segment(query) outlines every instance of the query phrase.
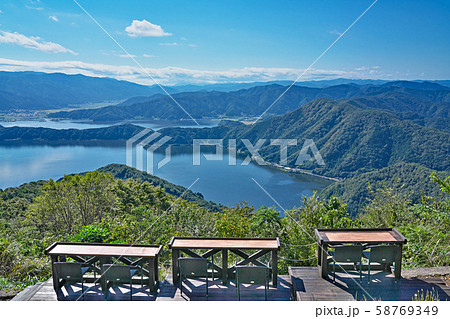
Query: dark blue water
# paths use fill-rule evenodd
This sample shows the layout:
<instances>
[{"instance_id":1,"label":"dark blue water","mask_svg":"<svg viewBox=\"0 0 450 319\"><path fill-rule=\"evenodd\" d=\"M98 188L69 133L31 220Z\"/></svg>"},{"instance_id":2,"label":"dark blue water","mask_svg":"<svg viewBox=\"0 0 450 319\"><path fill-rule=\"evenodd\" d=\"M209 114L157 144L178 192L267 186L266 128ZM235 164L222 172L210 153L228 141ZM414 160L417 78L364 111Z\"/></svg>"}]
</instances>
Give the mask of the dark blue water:
<instances>
[{"instance_id":1,"label":"dark blue water","mask_svg":"<svg viewBox=\"0 0 450 319\"><path fill-rule=\"evenodd\" d=\"M246 201L257 208L262 205L271 206L276 205L275 200L285 209L290 209L295 206L300 206L303 195L311 195L314 190L319 190L330 183L322 179L305 176L291 175L281 171L251 163L246 166L240 166L241 160L237 159L237 166L229 166L227 154L221 161L209 161L202 159L200 166L194 166L191 154L173 155L171 161L159 170L155 168L154 174L173 183L188 187L198 179L190 190L202 193L206 200L210 200L227 205L234 205L239 202ZM111 163L117 163L126 164L126 148L108 147L62 146L57 147L47 146L33 146L5 147L1 146L0 151L0 188L4 189L8 187L18 186L27 182L50 178L58 179L65 174L77 173L93 170ZM155 163L159 162L163 155L155 154ZM257 181L273 198L268 195L254 182Z\"/></svg>"}]
</instances>

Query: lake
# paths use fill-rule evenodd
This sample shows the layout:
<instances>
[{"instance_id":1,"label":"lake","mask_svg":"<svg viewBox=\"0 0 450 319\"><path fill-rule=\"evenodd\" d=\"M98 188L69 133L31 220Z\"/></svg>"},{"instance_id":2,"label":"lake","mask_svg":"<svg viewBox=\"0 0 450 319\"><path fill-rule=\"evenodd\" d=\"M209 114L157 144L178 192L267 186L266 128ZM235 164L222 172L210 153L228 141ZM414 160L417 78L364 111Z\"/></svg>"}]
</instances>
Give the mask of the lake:
<instances>
[{"instance_id":1,"label":"lake","mask_svg":"<svg viewBox=\"0 0 450 319\"><path fill-rule=\"evenodd\" d=\"M155 130L168 127L193 127L200 128L218 126L218 120L198 120L198 125L194 122L189 120L183 121L174 121L162 120L144 121L140 122L136 121L112 123L98 123L78 121L63 120L59 121L55 121L47 119L35 121L26 120L18 121L0 122L0 125L4 127L11 127L15 126L22 127L41 127L55 129L86 129L106 127L113 125L117 125L127 123L133 124Z\"/></svg>"},{"instance_id":2,"label":"lake","mask_svg":"<svg viewBox=\"0 0 450 319\"><path fill-rule=\"evenodd\" d=\"M246 201L255 207L276 205L272 199L254 182L257 181L285 210L301 204L302 196L312 194L314 190L319 190L328 185L330 181L305 175L293 175L271 168L251 163L246 166L240 166L241 160L237 159L237 166L228 166L228 155L219 161L208 161L203 158L200 166L193 166L191 154L172 155L171 161L160 169L154 170L154 174L173 183L188 187L198 178L191 190L202 193L206 200L228 205L234 205L239 202ZM28 146L10 147L0 146L0 189L21 185L27 182L50 178L59 179L65 174L77 173L94 170L111 163L125 164L126 160L126 154L125 147L97 147L75 146ZM163 154L155 154L155 163L162 159Z\"/></svg>"}]
</instances>

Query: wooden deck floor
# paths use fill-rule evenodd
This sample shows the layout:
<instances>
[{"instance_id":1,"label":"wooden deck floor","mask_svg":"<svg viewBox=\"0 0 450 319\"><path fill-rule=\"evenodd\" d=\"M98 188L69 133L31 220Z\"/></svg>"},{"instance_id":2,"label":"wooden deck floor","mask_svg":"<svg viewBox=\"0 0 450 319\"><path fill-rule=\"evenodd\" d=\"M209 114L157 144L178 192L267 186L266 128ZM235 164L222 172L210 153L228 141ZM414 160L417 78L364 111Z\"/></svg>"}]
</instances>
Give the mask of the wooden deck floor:
<instances>
[{"instance_id":1,"label":"wooden deck floor","mask_svg":"<svg viewBox=\"0 0 450 319\"><path fill-rule=\"evenodd\" d=\"M347 274L343 272L336 273L336 281L321 279L317 267L289 267L289 276L279 276L278 288L270 287L268 296L268 300L329 301L364 300L398 300L411 301L418 292L436 290L441 300L450 300L450 283L444 279L436 277L426 278L402 278L396 282L392 274L380 271L376 271L371 274L371 283L367 284L367 273L363 271L363 281L359 282L359 277L357 271L351 271ZM206 297L205 280L189 280L185 282L182 296L178 287L173 286L170 274L161 284L157 294L151 294L146 288L142 289L140 285L133 285L133 300L152 301L172 301L205 300L213 301L226 300L232 301L237 300L236 288L234 281L222 286L220 279L209 283L209 297ZM53 289L51 279L26 289L16 296L13 301L27 300L38 301L75 300L80 299L81 291L81 284L63 288L61 294L57 296ZM242 289L242 300L264 300L264 287L249 286ZM86 284L84 289L89 288L84 300L103 300L104 296L99 285ZM129 300L129 288L125 286L120 288L111 289L111 300Z\"/></svg>"},{"instance_id":2,"label":"wooden deck floor","mask_svg":"<svg viewBox=\"0 0 450 319\"><path fill-rule=\"evenodd\" d=\"M194 280L190 279L186 281L183 286L183 295L181 295L179 288L172 284L171 274L161 284L157 294L151 294L144 285L144 289L139 285L133 285L133 301L194 301L198 300L219 301L237 301L236 287L234 281L224 286L219 279L209 283L209 294L206 298L205 280ZM53 288L51 277L49 280L27 288L15 297L12 301L51 301L62 300L66 301L83 300L81 297L81 284L74 285L63 287L58 297ZM273 301L289 301L294 300L293 291L289 276L279 276L277 288L270 286L268 293L268 300ZM265 296L264 287L248 286L241 287L241 300L264 300ZM84 300L104 300L104 296L99 285L95 285L87 283L84 287L86 292L84 296ZM129 285L124 285L123 287L111 289L110 300L129 300Z\"/></svg>"},{"instance_id":3,"label":"wooden deck floor","mask_svg":"<svg viewBox=\"0 0 450 319\"><path fill-rule=\"evenodd\" d=\"M422 290L425 292L434 290L438 293L441 300L450 300L450 283L440 278L428 278L424 279L416 278L409 279L405 278L395 281L393 274L381 271L371 272L371 281L368 285L367 278L367 273L363 271L363 278L361 283L359 280L359 274L355 271L351 271L347 274L343 272L336 273L336 282L332 283L332 276L329 280L321 279L317 267L290 267L289 272L293 286L296 300L301 301L338 301L361 300L403 301L411 301L416 293Z\"/></svg>"},{"instance_id":4,"label":"wooden deck floor","mask_svg":"<svg viewBox=\"0 0 450 319\"><path fill-rule=\"evenodd\" d=\"M208 298L206 295L205 280L188 280L184 282L183 289L183 295L181 295L180 290L172 284L172 279L170 274L166 279L161 288L161 292L158 294L157 301L187 301L191 300L226 301L236 301L238 300L235 282L231 281L227 285L223 285L221 280L215 280L214 283L210 283L208 288L209 292ZM294 300L293 291L289 276L278 276L278 285L276 288L270 285L268 292L268 301L290 301ZM241 285L241 300L260 300L264 301L265 295L264 287L258 286Z\"/></svg>"}]
</instances>

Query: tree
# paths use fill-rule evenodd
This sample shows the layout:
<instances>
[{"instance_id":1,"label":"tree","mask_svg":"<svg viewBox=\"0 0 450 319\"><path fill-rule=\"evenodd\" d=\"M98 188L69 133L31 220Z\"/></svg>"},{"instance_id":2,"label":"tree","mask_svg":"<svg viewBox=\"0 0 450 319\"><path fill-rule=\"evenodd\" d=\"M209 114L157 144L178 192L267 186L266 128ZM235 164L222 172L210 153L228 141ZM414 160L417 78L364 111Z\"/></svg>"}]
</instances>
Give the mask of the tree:
<instances>
[{"instance_id":1,"label":"tree","mask_svg":"<svg viewBox=\"0 0 450 319\"><path fill-rule=\"evenodd\" d=\"M388 187L385 183L381 185L383 186L375 191L369 183L368 189L372 197L362 213L358 217L360 224L365 227L376 228L384 228L395 227L398 223L403 222L403 217L410 207L411 204L408 198L392 187Z\"/></svg>"},{"instance_id":2,"label":"tree","mask_svg":"<svg viewBox=\"0 0 450 319\"><path fill-rule=\"evenodd\" d=\"M105 214L114 210L116 201L116 197L113 191L113 187L115 182L111 174L105 174L94 171L90 172L85 175L65 175L63 179L57 182L51 179L43 187L42 194L36 198L34 202L29 208L28 219L43 232L50 231L55 234L64 235L72 235L79 227L89 225L100 221Z\"/></svg>"},{"instance_id":3,"label":"tree","mask_svg":"<svg viewBox=\"0 0 450 319\"><path fill-rule=\"evenodd\" d=\"M251 227L252 231L256 236L267 237L277 237L282 227L280 213L273 206L271 207L262 206L255 211L252 217L252 222Z\"/></svg>"},{"instance_id":4,"label":"tree","mask_svg":"<svg viewBox=\"0 0 450 319\"><path fill-rule=\"evenodd\" d=\"M236 205L236 207L227 208L223 213L216 213L217 218L218 218L214 225L214 229L219 237L248 237L250 228L251 216L253 211L253 207L244 202Z\"/></svg>"}]
</instances>

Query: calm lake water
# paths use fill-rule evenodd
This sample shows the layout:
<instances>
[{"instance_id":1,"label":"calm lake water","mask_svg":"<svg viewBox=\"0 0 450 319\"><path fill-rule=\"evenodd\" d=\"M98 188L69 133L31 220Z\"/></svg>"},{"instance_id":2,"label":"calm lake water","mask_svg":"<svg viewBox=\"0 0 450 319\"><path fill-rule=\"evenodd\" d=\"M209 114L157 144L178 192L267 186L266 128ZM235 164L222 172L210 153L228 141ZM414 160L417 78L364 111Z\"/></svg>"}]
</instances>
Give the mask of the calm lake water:
<instances>
[{"instance_id":1,"label":"calm lake water","mask_svg":"<svg viewBox=\"0 0 450 319\"><path fill-rule=\"evenodd\" d=\"M11 127L15 126L22 127L41 127L55 129L85 129L107 127L113 125L124 124L122 123L94 123L90 122L62 121L43 120L41 121L18 121L0 122L0 125L4 127ZM156 130L167 127L195 127L199 128L216 126L219 121L207 120L199 120L198 125L192 121L177 121L155 120L154 121L136 122L127 122L129 123Z\"/></svg>"},{"instance_id":2,"label":"calm lake water","mask_svg":"<svg viewBox=\"0 0 450 319\"><path fill-rule=\"evenodd\" d=\"M173 183L188 187L198 178L197 182L190 190L202 193L206 200L210 200L227 205L234 205L239 202L246 201L255 207L276 205L272 199L254 182L256 181L285 209L289 209L295 206L300 206L302 195L311 195L314 190L319 190L330 183L325 180L308 176L291 175L281 171L251 163L246 166L239 165L242 161L237 158L237 166L229 166L227 154L221 161L208 161L203 158L200 166L193 166L191 154L172 155L172 160L159 170L154 169L154 174ZM9 147L0 146L0 189L21 185L27 182L50 178L58 179L65 174L78 173L93 170L111 163L119 163L123 164L127 161L125 148L109 147L63 146L56 147L50 146L31 146ZM155 154L155 163L162 159L163 154Z\"/></svg>"}]
</instances>

